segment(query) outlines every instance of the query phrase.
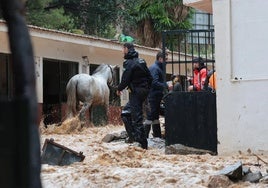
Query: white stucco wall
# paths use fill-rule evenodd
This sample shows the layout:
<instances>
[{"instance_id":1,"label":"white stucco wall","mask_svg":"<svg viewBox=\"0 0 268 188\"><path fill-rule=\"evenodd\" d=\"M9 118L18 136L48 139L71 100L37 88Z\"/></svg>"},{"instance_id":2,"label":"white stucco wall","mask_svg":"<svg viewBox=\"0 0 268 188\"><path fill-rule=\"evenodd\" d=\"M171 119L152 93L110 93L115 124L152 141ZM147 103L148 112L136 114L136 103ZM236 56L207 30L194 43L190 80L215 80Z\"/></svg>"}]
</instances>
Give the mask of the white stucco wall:
<instances>
[{"instance_id":1,"label":"white stucco wall","mask_svg":"<svg viewBox=\"0 0 268 188\"><path fill-rule=\"evenodd\" d=\"M217 113L218 139L220 143L218 147L219 154L235 152L241 151L244 152L248 149L256 153L261 152L268 153L268 99L267 95L268 91L268 73L267 52L268 36L266 31L268 30L268 1L258 0L213 0L213 11L215 30L215 56L217 63Z\"/></svg>"}]
</instances>

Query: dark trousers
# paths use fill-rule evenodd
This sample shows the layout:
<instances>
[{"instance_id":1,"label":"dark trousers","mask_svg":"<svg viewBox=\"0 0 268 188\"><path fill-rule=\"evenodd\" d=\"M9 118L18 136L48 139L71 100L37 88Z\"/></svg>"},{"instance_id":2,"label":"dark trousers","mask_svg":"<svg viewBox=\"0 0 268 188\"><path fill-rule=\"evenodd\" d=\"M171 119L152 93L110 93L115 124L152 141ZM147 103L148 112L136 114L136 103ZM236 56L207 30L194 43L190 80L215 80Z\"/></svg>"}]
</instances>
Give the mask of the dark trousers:
<instances>
[{"instance_id":1,"label":"dark trousers","mask_svg":"<svg viewBox=\"0 0 268 188\"><path fill-rule=\"evenodd\" d=\"M147 119L153 121L153 120L157 120L159 119L160 109L160 105L163 95L161 94L157 94L159 95L153 95L155 96L150 95L148 98L148 107L146 111L147 117Z\"/></svg>"},{"instance_id":2,"label":"dark trousers","mask_svg":"<svg viewBox=\"0 0 268 188\"><path fill-rule=\"evenodd\" d=\"M163 95L160 93L153 95L149 95L147 102L147 107L146 111L148 123L146 120L144 124L145 133L147 138L149 137L149 133L151 129L151 124L152 126L153 132L153 136L161 138L161 130L159 121L160 109L160 105Z\"/></svg>"},{"instance_id":3,"label":"dark trousers","mask_svg":"<svg viewBox=\"0 0 268 188\"><path fill-rule=\"evenodd\" d=\"M126 130L129 136L130 137L131 137L136 141L140 142L144 140L145 136L143 124L143 104L148 94L148 90L146 89L136 89L135 92L131 92L129 98L129 100L125 107L123 108L121 116L123 121L125 125Z\"/></svg>"}]
</instances>

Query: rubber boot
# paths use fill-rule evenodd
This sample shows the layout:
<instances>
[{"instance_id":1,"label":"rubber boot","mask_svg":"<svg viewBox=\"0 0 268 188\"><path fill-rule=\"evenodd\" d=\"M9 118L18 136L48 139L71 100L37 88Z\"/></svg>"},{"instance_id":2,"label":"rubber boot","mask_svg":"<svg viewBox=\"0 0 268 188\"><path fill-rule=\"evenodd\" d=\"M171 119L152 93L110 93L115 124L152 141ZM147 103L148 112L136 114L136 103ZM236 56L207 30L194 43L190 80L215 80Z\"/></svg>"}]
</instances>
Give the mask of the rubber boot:
<instances>
[{"instance_id":1,"label":"rubber boot","mask_svg":"<svg viewBox=\"0 0 268 188\"><path fill-rule=\"evenodd\" d=\"M145 138L140 142L138 143L140 143L142 148L147 150L148 148L148 142L146 138Z\"/></svg>"},{"instance_id":2,"label":"rubber boot","mask_svg":"<svg viewBox=\"0 0 268 188\"><path fill-rule=\"evenodd\" d=\"M157 137L161 138L161 131L160 124L153 124L152 127L153 133L153 137Z\"/></svg>"},{"instance_id":3,"label":"rubber boot","mask_svg":"<svg viewBox=\"0 0 268 188\"><path fill-rule=\"evenodd\" d=\"M133 130L134 132L131 118L131 116L129 116L123 115L125 116L121 116L122 120L124 123L125 129L128 135L128 139L127 137L125 141L127 143L133 143L134 141Z\"/></svg>"},{"instance_id":4,"label":"rubber boot","mask_svg":"<svg viewBox=\"0 0 268 188\"><path fill-rule=\"evenodd\" d=\"M133 136L134 136L134 140L141 144L141 147L144 149L148 149L148 143L147 139L145 135L144 125L142 124L136 124L134 127L135 130Z\"/></svg>"},{"instance_id":5,"label":"rubber boot","mask_svg":"<svg viewBox=\"0 0 268 188\"><path fill-rule=\"evenodd\" d=\"M144 124L145 135L147 139L149 136L149 135L151 128L151 124Z\"/></svg>"},{"instance_id":6,"label":"rubber boot","mask_svg":"<svg viewBox=\"0 0 268 188\"><path fill-rule=\"evenodd\" d=\"M145 135L147 139L148 137L149 139L149 135L151 128L151 126L153 122L150 120L146 119L143 124L144 124Z\"/></svg>"}]
</instances>

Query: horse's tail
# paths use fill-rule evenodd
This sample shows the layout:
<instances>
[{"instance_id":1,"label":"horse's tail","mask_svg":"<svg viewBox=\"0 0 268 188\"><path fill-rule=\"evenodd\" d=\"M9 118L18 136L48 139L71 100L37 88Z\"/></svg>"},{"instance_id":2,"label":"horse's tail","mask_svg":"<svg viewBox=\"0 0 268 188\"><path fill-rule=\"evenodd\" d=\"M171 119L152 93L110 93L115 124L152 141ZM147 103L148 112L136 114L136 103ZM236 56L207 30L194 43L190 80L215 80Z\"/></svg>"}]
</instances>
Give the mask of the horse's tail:
<instances>
[{"instance_id":1,"label":"horse's tail","mask_svg":"<svg viewBox=\"0 0 268 188\"><path fill-rule=\"evenodd\" d=\"M72 117L76 115L77 101L77 84L78 84L77 80L74 79L70 79L68 83L67 84L66 88L67 98L67 117Z\"/></svg>"}]
</instances>

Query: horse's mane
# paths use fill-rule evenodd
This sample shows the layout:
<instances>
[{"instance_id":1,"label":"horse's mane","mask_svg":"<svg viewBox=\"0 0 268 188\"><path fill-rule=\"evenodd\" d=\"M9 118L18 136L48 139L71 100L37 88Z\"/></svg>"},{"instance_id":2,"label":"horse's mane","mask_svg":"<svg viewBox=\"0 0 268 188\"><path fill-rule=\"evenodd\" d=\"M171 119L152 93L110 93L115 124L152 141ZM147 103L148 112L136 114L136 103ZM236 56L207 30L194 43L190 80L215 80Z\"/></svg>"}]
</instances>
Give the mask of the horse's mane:
<instances>
[{"instance_id":1,"label":"horse's mane","mask_svg":"<svg viewBox=\"0 0 268 188\"><path fill-rule=\"evenodd\" d=\"M93 74L100 72L103 70L104 70L104 69L106 65L106 64L103 63L99 65L96 70L94 70Z\"/></svg>"}]
</instances>

